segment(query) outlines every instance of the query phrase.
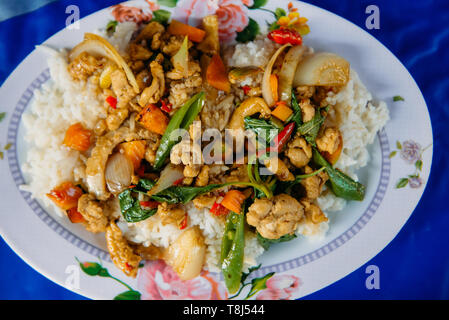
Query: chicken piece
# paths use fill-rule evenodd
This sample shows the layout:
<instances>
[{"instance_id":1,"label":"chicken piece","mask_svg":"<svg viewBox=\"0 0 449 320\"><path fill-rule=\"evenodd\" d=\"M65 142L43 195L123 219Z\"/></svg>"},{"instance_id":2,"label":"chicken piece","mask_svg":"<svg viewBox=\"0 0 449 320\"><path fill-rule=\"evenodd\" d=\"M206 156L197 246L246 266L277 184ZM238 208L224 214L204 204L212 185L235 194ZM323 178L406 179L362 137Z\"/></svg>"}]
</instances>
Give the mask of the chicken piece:
<instances>
[{"instance_id":1,"label":"chicken piece","mask_svg":"<svg viewBox=\"0 0 449 320\"><path fill-rule=\"evenodd\" d=\"M185 177L189 178L193 178L197 177L200 172L201 168L201 165L200 165L189 164L185 166L184 169L183 173Z\"/></svg>"},{"instance_id":2,"label":"chicken piece","mask_svg":"<svg viewBox=\"0 0 449 320\"><path fill-rule=\"evenodd\" d=\"M309 99L314 95L315 91L315 87L313 86L300 86L296 88L297 98L302 100L303 99Z\"/></svg>"},{"instance_id":3,"label":"chicken piece","mask_svg":"<svg viewBox=\"0 0 449 320\"><path fill-rule=\"evenodd\" d=\"M94 196L89 194L84 194L79 198L78 203L78 210L84 218L86 230L95 233L101 232L105 232L108 222L108 220L103 211L103 204L96 200Z\"/></svg>"},{"instance_id":4,"label":"chicken piece","mask_svg":"<svg viewBox=\"0 0 449 320\"><path fill-rule=\"evenodd\" d=\"M151 83L151 75L149 71L145 69L138 73L136 77L136 80L140 90L142 91L144 88L148 87Z\"/></svg>"},{"instance_id":5,"label":"chicken piece","mask_svg":"<svg viewBox=\"0 0 449 320\"><path fill-rule=\"evenodd\" d=\"M159 143L159 136L143 128L133 131L127 127L123 126L116 130L108 132L108 133L98 138L95 146L92 150L91 155L86 164L86 182L90 193L94 194L99 200L107 200L111 194L106 190L105 177L105 169L109 156L118 144L125 141L140 140L147 140L147 144L155 144Z\"/></svg>"},{"instance_id":6,"label":"chicken piece","mask_svg":"<svg viewBox=\"0 0 449 320\"><path fill-rule=\"evenodd\" d=\"M202 78L199 71L190 77L186 78L182 80L171 81L170 86L170 90L169 101L172 105L174 112L186 102L195 94L201 90Z\"/></svg>"},{"instance_id":7,"label":"chicken piece","mask_svg":"<svg viewBox=\"0 0 449 320\"><path fill-rule=\"evenodd\" d=\"M158 33L162 34L165 30L164 26L158 22L153 21L148 24L142 29L137 37L136 36L135 42L139 43L143 40L148 40L152 39L154 35Z\"/></svg>"},{"instance_id":8,"label":"chicken piece","mask_svg":"<svg viewBox=\"0 0 449 320\"><path fill-rule=\"evenodd\" d=\"M162 259L163 255L163 251L159 248L153 245L151 245L147 247L141 244L133 246L133 250L135 254L139 255L143 260L157 260Z\"/></svg>"},{"instance_id":9,"label":"chicken piece","mask_svg":"<svg viewBox=\"0 0 449 320\"><path fill-rule=\"evenodd\" d=\"M128 276L135 278L137 275L139 264L141 260L140 256L136 255L124 236L123 237L122 232L118 226L112 221L106 230L106 237L107 247L110 254L112 260L117 267L121 270Z\"/></svg>"},{"instance_id":10,"label":"chicken piece","mask_svg":"<svg viewBox=\"0 0 449 320\"><path fill-rule=\"evenodd\" d=\"M307 141L298 134L293 140L288 143L287 148L285 154L293 165L298 168L301 168L307 165L312 157L312 150L311 146L307 142Z\"/></svg>"},{"instance_id":11,"label":"chicken piece","mask_svg":"<svg viewBox=\"0 0 449 320\"><path fill-rule=\"evenodd\" d=\"M106 124L109 131L117 130L122 124L125 121L129 114L129 110L126 108L116 108L118 109L113 109L108 115L106 119Z\"/></svg>"},{"instance_id":12,"label":"chicken piece","mask_svg":"<svg viewBox=\"0 0 449 320\"><path fill-rule=\"evenodd\" d=\"M104 134L106 132L107 128L107 124L105 119L100 119L97 123L94 128L94 131L95 135L100 136Z\"/></svg>"},{"instance_id":13,"label":"chicken piece","mask_svg":"<svg viewBox=\"0 0 449 320\"><path fill-rule=\"evenodd\" d=\"M131 43L128 48L128 53L131 60L136 61L148 60L152 55L152 52L143 46L135 43Z\"/></svg>"},{"instance_id":14,"label":"chicken piece","mask_svg":"<svg viewBox=\"0 0 449 320\"><path fill-rule=\"evenodd\" d=\"M220 99L216 99L212 100L207 99L205 104L200 113L202 124L204 124L205 129L216 128L220 130L220 131L224 130L229 121L232 114L234 110L234 95L227 95Z\"/></svg>"},{"instance_id":15,"label":"chicken piece","mask_svg":"<svg viewBox=\"0 0 449 320\"><path fill-rule=\"evenodd\" d=\"M236 182L238 181L247 182L251 181L249 179L247 167L246 165L235 165L228 175L225 176L225 181L228 182Z\"/></svg>"},{"instance_id":16,"label":"chicken piece","mask_svg":"<svg viewBox=\"0 0 449 320\"><path fill-rule=\"evenodd\" d=\"M218 17L215 15L204 16L202 23L203 29L206 33L205 37L201 43L196 46L201 51L207 54L213 55L219 53L220 48L219 43L219 28Z\"/></svg>"},{"instance_id":17,"label":"chicken piece","mask_svg":"<svg viewBox=\"0 0 449 320\"><path fill-rule=\"evenodd\" d=\"M217 198L218 197L210 194L204 194L206 195L201 195L193 199L193 203L197 209L202 210L200 209L206 208L211 209Z\"/></svg>"},{"instance_id":18,"label":"chicken piece","mask_svg":"<svg viewBox=\"0 0 449 320\"><path fill-rule=\"evenodd\" d=\"M286 164L278 157L273 157L275 158L270 158L265 160L264 163L268 170L275 174L281 182L282 181L293 181L295 180L295 176L290 172Z\"/></svg>"},{"instance_id":19,"label":"chicken piece","mask_svg":"<svg viewBox=\"0 0 449 320\"><path fill-rule=\"evenodd\" d=\"M304 215L307 222L310 222L314 224L319 224L323 222L327 222L329 220L326 216L319 207L319 206L315 204L310 202L307 198L304 198L300 200L300 202L304 207Z\"/></svg>"},{"instance_id":20,"label":"chicken piece","mask_svg":"<svg viewBox=\"0 0 449 320\"><path fill-rule=\"evenodd\" d=\"M202 166L200 171L196 178L195 185L197 187L202 187L208 185L209 179L209 171L210 169L208 165L203 165L205 166Z\"/></svg>"},{"instance_id":21,"label":"chicken piece","mask_svg":"<svg viewBox=\"0 0 449 320\"><path fill-rule=\"evenodd\" d=\"M185 36L181 35L173 35L169 37L168 41L162 44L162 52L167 55L169 56L173 56L178 52L182 45ZM188 44L188 48L190 49L193 45L191 41L189 39Z\"/></svg>"},{"instance_id":22,"label":"chicken piece","mask_svg":"<svg viewBox=\"0 0 449 320\"><path fill-rule=\"evenodd\" d=\"M76 80L81 80L85 81L96 71L104 67L105 61L104 59L98 59L90 55L86 52L83 52L75 58L68 66L68 71L72 78Z\"/></svg>"},{"instance_id":23,"label":"chicken piece","mask_svg":"<svg viewBox=\"0 0 449 320\"><path fill-rule=\"evenodd\" d=\"M156 134L155 137L156 139L147 142L147 146L144 157L146 161L150 163L150 164L154 164L156 157L156 153L160 143L160 139L159 139Z\"/></svg>"},{"instance_id":24,"label":"chicken piece","mask_svg":"<svg viewBox=\"0 0 449 320\"><path fill-rule=\"evenodd\" d=\"M341 137L341 135L340 131L336 128L329 127L324 130L323 134L319 136L316 140L316 143L318 148L320 152L327 152L330 154L332 154L338 149Z\"/></svg>"},{"instance_id":25,"label":"chicken piece","mask_svg":"<svg viewBox=\"0 0 449 320\"><path fill-rule=\"evenodd\" d=\"M152 77L152 82L150 86L144 89L139 100L139 104L143 107L147 106L149 103L156 104L160 100L164 93L165 89L165 82L164 71L161 65L155 61L150 62L150 66Z\"/></svg>"},{"instance_id":26,"label":"chicken piece","mask_svg":"<svg viewBox=\"0 0 449 320\"><path fill-rule=\"evenodd\" d=\"M269 239L278 239L283 236L289 234L293 234L297 228L298 224L303 217L304 213L304 206L294 198L286 194L279 194L270 200L265 198L261 199L256 199L253 204L249 207L247 215L247 223L250 225L255 227L262 237Z\"/></svg>"},{"instance_id":27,"label":"chicken piece","mask_svg":"<svg viewBox=\"0 0 449 320\"><path fill-rule=\"evenodd\" d=\"M310 99L302 99L299 103L299 105L301 109L303 122L307 122L313 119L316 111L314 106L310 103Z\"/></svg>"},{"instance_id":28,"label":"chicken piece","mask_svg":"<svg viewBox=\"0 0 449 320\"><path fill-rule=\"evenodd\" d=\"M157 214L160 218L163 225L172 224L179 226L185 218L186 212L183 207L178 204L169 204L165 202L162 202L158 207Z\"/></svg>"},{"instance_id":29,"label":"chicken piece","mask_svg":"<svg viewBox=\"0 0 449 320\"><path fill-rule=\"evenodd\" d=\"M306 193L306 197L311 201L315 200L316 199L320 196L323 187L329 177L325 171L323 171L318 174L307 178L300 181L301 185L304 187ZM309 174L313 172L313 169L306 165L304 174Z\"/></svg>"},{"instance_id":30,"label":"chicken piece","mask_svg":"<svg viewBox=\"0 0 449 320\"><path fill-rule=\"evenodd\" d=\"M154 50L159 50L162 44L162 35L164 35L160 32L156 33L155 33L151 41L151 49Z\"/></svg>"},{"instance_id":31,"label":"chicken piece","mask_svg":"<svg viewBox=\"0 0 449 320\"><path fill-rule=\"evenodd\" d=\"M136 94L133 88L129 84L127 78L125 74L122 70L118 69L111 74L112 89L117 99L117 108L126 108L129 102L134 98Z\"/></svg>"}]
</instances>

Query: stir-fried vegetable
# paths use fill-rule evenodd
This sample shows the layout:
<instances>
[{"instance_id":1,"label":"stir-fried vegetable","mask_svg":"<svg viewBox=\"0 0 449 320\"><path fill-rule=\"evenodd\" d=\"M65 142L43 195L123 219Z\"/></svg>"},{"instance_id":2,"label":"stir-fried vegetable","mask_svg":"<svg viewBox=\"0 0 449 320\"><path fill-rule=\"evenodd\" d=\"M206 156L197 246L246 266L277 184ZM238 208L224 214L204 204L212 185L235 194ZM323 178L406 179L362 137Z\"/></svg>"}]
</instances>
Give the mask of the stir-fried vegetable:
<instances>
[{"instance_id":1,"label":"stir-fried vegetable","mask_svg":"<svg viewBox=\"0 0 449 320\"><path fill-rule=\"evenodd\" d=\"M185 24L176 20L172 20L167 30L169 34L176 35L183 35L188 36L189 40L193 41L194 42L201 42L204 38L206 34L204 30Z\"/></svg>"},{"instance_id":2,"label":"stir-fried vegetable","mask_svg":"<svg viewBox=\"0 0 449 320\"><path fill-rule=\"evenodd\" d=\"M75 207L68 210L67 211L67 216L72 223L81 223L85 222L85 220L81 213L77 210L77 207Z\"/></svg>"},{"instance_id":3,"label":"stir-fried vegetable","mask_svg":"<svg viewBox=\"0 0 449 320\"><path fill-rule=\"evenodd\" d=\"M190 125L194 120L198 114L201 110L204 104L204 93L202 92L197 94L189 100L174 114L169 123L161 139L159 147L157 151L154 165L154 169L158 170L162 167L172 148L180 140L173 140L171 135L176 129L182 128L187 130Z\"/></svg>"},{"instance_id":4,"label":"stir-fried vegetable","mask_svg":"<svg viewBox=\"0 0 449 320\"><path fill-rule=\"evenodd\" d=\"M121 152L132 162L134 170L136 170L140 167L142 159L143 159L145 154L146 144L145 140L134 140L136 141L125 142L120 144L119 147L119 151Z\"/></svg>"},{"instance_id":5,"label":"stir-fried vegetable","mask_svg":"<svg viewBox=\"0 0 449 320\"><path fill-rule=\"evenodd\" d=\"M303 124L302 117L302 111L299 105L293 90L292 89L291 100L291 107L293 108L294 112L292 116L288 121L290 122L294 122L298 125L296 126L300 126Z\"/></svg>"},{"instance_id":6,"label":"stir-fried vegetable","mask_svg":"<svg viewBox=\"0 0 449 320\"><path fill-rule=\"evenodd\" d=\"M137 121L148 130L155 133L162 135L164 134L167 128L168 124L168 118L159 108L152 104L150 104L140 112L136 118Z\"/></svg>"},{"instance_id":7,"label":"stir-fried vegetable","mask_svg":"<svg viewBox=\"0 0 449 320\"><path fill-rule=\"evenodd\" d=\"M243 101L234 111L228 126L231 129L239 129L243 130L244 126L244 118L259 113L261 118L269 118L271 114L271 111L266 102L262 98L258 97L252 97Z\"/></svg>"},{"instance_id":8,"label":"stir-fried vegetable","mask_svg":"<svg viewBox=\"0 0 449 320\"><path fill-rule=\"evenodd\" d=\"M238 291L241 281L243 264L245 241L244 233L245 215L245 208L243 212L237 213L232 212L228 215L221 246L221 267L225 283L227 288L230 293L234 293Z\"/></svg>"},{"instance_id":9,"label":"stir-fried vegetable","mask_svg":"<svg viewBox=\"0 0 449 320\"><path fill-rule=\"evenodd\" d=\"M291 109L283 102L279 103L278 103L276 108L273 110L272 115L283 121L286 121L293 113L292 109Z\"/></svg>"},{"instance_id":10,"label":"stir-fried vegetable","mask_svg":"<svg viewBox=\"0 0 449 320\"><path fill-rule=\"evenodd\" d=\"M338 146L336 150L332 153L326 152L326 151L322 153L323 157L329 162L333 165L337 162L341 154L343 147L343 140L341 136L341 134L338 139Z\"/></svg>"},{"instance_id":11,"label":"stir-fried vegetable","mask_svg":"<svg viewBox=\"0 0 449 320\"><path fill-rule=\"evenodd\" d=\"M270 80L272 79L271 74L272 76L272 68L278 57L290 44L285 44L276 51L271 58L267 65L265 69L264 74L262 81L262 93L263 97L268 105L269 107L274 106L274 105L276 101L274 96L273 98L273 93ZM277 88L276 91L277 93Z\"/></svg>"},{"instance_id":12,"label":"stir-fried vegetable","mask_svg":"<svg viewBox=\"0 0 449 320\"><path fill-rule=\"evenodd\" d=\"M225 208L221 203L215 202L210 210L211 213L216 216L223 216L228 214L229 213L229 209Z\"/></svg>"},{"instance_id":13,"label":"stir-fried vegetable","mask_svg":"<svg viewBox=\"0 0 449 320\"><path fill-rule=\"evenodd\" d=\"M296 69L298 64L301 60L306 49L302 46L294 46L288 51L284 59L281 69L279 73L279 100L283 101L289 106L291 102L292 87Z\"/></svg>"},{"instance_id":14,"label":"stir-fried vegetable","mask_svg":"<svg viewBox=\"0 0 449 320\"><path fill-rule=\"evenodd\" d=\"M157 182L155 186L148 193L148 195L152 195L160 192L176 184L180 181L181 182L184 177L183 172L183 168L180 166L176 166L172 164L168 164L162 171L160 177Z\"/></svg>"},{"instance_id":15,"label":"stir-fried vegetable","mask_svg":"<svg viewBox=\"0 0 449 320\"><path fill-rule=\"evenodd\" d=\"M146 219L157 213L157 208L145 209L143 207L138 199L138 198L133 197L133 189L127 189L118 195L120 206L123 218L128 222L133 223L141 221Z\"/></svg>"},{"instance_id":16,"label":"stir-fried vegetable","mask_svg":"<svg viewBox=\"0 0 449 320\"><path fill-rule=\"evenodd\" d=\"M319 109L317 109L314 116L310 121L304 123L300 126L298 127L298 131L306 140L310 145L315 146L316 146L316 139L322 124L324 123L325 119L325 118L321 113Z\"/></svg>"},{"instance_id":17,"label":"stir-fried vegetable","mask_svg":"<svg viewBox=\"0 0 449 320\"><path fill-rule=\"evenodd\" d=\"M46 196L51 199L58 207L64 210L68 210L78 206L78 200L83 194L83 190L75 185L71 182L65 182L60 185L52 189Z\"/></svg>"},{"instance_id":18,"label":"stir-fried vegetable","mask_svg":"<svg viewBox=\"0 0 449 320\"><path fill-rule=\"evenodd\" d=\"M189 52L188 41L188 37L186 36L180 48L176 54L172 57L172 63L175 70L176 70L185 77L187 77L189 72Z\"/></svg>"},{"instance_id":19,"label":"stir-fried vegetable","mask_svg":"<svg viewBox=\"0 0 449 320\"><path fill-rule=\"evenodd\" d=\"M242 205L246 198L244 194L241 192L237 190L231 190L226 193L226 194L221 203L223 206L233 212L237 213L241 211Z\"/></svg>"},{"instance_id":20,"label":"stir-fried vegetable","mask_svg":"<svg viewBox=\"0 0 449 320\"><path fill-rule=\"evenodd\" d=\"M266 250L268 250L272 244L291 241L296 238L298 237L294 234L289 234L279 237L281 238L275 239L269 239L262 237L258 232L257 234L257 239L260 245Z\"/></svg>"},{"instance_id":21,"label":"stir-fried vegetable","mask_svg":"<svg viewBox=\"0 0 449 320\"><path fill-rule=\"evenodd\" d=\"M329 176L329 187L337 197L343 198L347 200L356 200L361 201L364 199L365 191L365 186L360 183L355 181L351 178L339 170L338 169L334 169L318 151L316 148L313 148L313 160L317 165L325 167L326 172Z\"/></svg>"},{"instance_id":22,"label":"stir-fried vegetable","mask_svg":"<svg viewBox=\"0 0 449 320\"><path fill-rule=\"evenodd\" d=\"M215 54L212 58L206 71L206 77L208 84L217 89L222 91L229 92L231 88L230 82L229 82L227 73L226 68L219 54Z\"/></svg>"},{"instance_id":23,"label":"stir-fried vegetable","mask_svg":"<svg viewBox=\"0 0 449 320\"><path fill-rule=\"evenodd\" d=\"M67 129L63 142L63 144L72 149L82 152L86 151L90 148L91 142L92 131L84 128L81 123L77 123L72 125Z\"/></svg>"},{"instance_id":24,"label":"stir-fried vegetable","mask_svg":"<svg viewBox=\"0 0 449 320\"><path fill-rule=\"evenodd\" d=\"M350 65L348 61L337 55L332 53L320 52L306 57L299 63L297 67L293 84L294 87L307 85L308 86L345 86L349 80L350 72Z\"/></svg>"},{"instance_id":25,"label":"stir-fried vegetable","mask_svg":"<svg viewBox=\"0 0 449 320\"><path fill-rule=\"evenodd\" d=\"M109 191L116 194L121 192L128 187L131 183L132 177L134 170L133 164L129 158L125 155L119 152L118 152L108 158L107 164L105 170L105 181Z\"/></svg>"},{"instance_id":26,"label":"stir-fried vegetable","mask_svg":"<svg viewBox=\"0 0 449 320\"><path fill-rule=\"evenodd\" d=\"M136 93L140 92L138 84L134 75L132 71L126 62L123 58L111 44L105 39L95 34L89 33L85 33L84 41L79 44L70 51L69 56L69 60L72 61L79 55L83 52L86 52L93 56L103 56L110 59L116 63L118 67L122 68L135 92Z\"/></svg>"}]
</instances>

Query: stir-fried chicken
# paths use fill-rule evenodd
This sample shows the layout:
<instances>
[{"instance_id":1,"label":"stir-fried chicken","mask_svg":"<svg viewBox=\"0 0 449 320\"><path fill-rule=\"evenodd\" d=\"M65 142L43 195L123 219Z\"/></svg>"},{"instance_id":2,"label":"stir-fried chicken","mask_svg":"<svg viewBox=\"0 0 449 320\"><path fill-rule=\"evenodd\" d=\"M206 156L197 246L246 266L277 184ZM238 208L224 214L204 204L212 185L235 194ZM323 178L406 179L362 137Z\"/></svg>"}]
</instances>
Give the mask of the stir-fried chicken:
<instances>
[{"instance_id":1,"label":"stir-fried chicken","mask_svg":"<svg viewBox=\"0 0 449 320\"><path fill-rule=\"evenodd\" d=\"M307 165L312 157L312 149L305 139L298 135L296 135L294 139L288 143L287 148L285 154L289 159L292 164L298 168L301 168Z\"/></svg>"},{"instance_id":2,"label":"stir-fried chicken","mask_svg":"<svg viewBox=\"0 0 449 320\"><path fill-rule=\"evenodd\" d=\"M85 52L83 52L70 63L68 67L68 70L73 79L78 80L86 80L96 71L100 69L104 66L105 60L103 59L98 59L91 55Z\"/></svg>"},{"instance_id":3,"label":"stir-fried chicken","mask_svg":"<svg viewBox=\"0 0 449 320\"><path fill-rule=\"evenodd\" d=\"M139 104L143 107L147 106L149 103L156 104L160 100L164 93L165 89L165 80L164 71L161 65L155 61L150 62L150 66L152 77L152 82L150 86L144 89L139 100Z\"/></svg>"},{"instance_id":4,"label":"stir-fried chicken","mask_svg":"<svg viewBox=\"0 0 449 320\"><path fill-rule=\"evenodd\" d=\"M327 153L332 154L338 149L340 142L341 144L340 138L341 140L341 134L339 130L335 128L330 127L325 129L322 135L317 138L316 142L318 149L322 152L329 152Z\"/></svg>"},{"instance_id":5,"label":"stir-fried chicken","mask_svg":"<svg viewBox=\"0 0 449 320\"><path fill-rule=\"evenodd\" d=\"M99 232L105 232L108 222L108 220L103 211L103 204L96 200L95 196L88 194L84 194L79 198L78 203L78 210L81 214L86 222L85 223L86 230L96 233Z\"/></svg>"},{"instance_id":6,"label":"stir-fried chicken","mask_svg":"<svg viewBox=\"0 0 449 320\"><path fill-rule=\"evenodd\" d=\"M112 89L117 98L117 108L126 108L129 102L134 98L136 94L133 89L129 84L127 78L125 74L122 70L118 69L111 73L111 77Z\"/></svg>"},{"instance_id":7,"label":"stir-fried chicken","mask_svg":"<svg viewBox=\"0 0 449 320\"><path fill-rule=\"evenodd\" d=\"M271 200L265 198L261 199L256 199L253 204L249 207L247 215L247 223L250 225L255 227L262 237L269 239L278 239L285 235L294 233L298 225L304 214L304 207L294 198L286 194L278 194Z\"/></svg>"},{"instance_id":8,"label":"stir-fried chicken","mask_svg":"<svg viewBox=\"0 0 449 320\"><path fill-rule=\"evenodd\" d=\"M322 189L329 177L328 178L328 174L323 171L318 174L307 178L300 181L301 184L304 188L306 193L306 197L311 201L317 199L320 195L322 191ZM313 172L313 169L307 166L306 168L305 166L305 174L309 174Z\"/></svg>"},{"instance_id":9,"label":"stir-fried chicken","mask_svg":"<svg viewBox=\"0 0 449 320\"><path fill-rule=\"evenodd\" d=\"M106 230L106 237L107 247L110 254L111 258L115 265L127 275L132 277L136 277L141 257L133 252L133 250L126 239L123 235L119 227L112 221Z\"/></svg>"}]
</instances>

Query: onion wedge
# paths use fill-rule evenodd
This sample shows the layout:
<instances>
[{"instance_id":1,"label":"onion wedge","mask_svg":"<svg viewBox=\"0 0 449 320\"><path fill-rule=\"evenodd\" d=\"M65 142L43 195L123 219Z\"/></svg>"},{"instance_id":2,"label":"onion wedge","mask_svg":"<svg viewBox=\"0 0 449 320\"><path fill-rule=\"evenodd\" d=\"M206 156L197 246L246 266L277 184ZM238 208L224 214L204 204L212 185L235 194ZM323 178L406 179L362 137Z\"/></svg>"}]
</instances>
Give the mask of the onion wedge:
<instances>
[{"instance_id":1,"label":"onion wedge","mask_svg":"<svg viewBox=\"0 0 449 320\"><path fill-rule=\"evenodd\" d=\"M155 186L149 191L148 190L148 195L151 196L160 192L174 185L175 182L179 180L184 178L184 176L182 166L176 166L172 164L168 164L162 171L160 177L157 182Z\"/></svg>"},{"instance_id":2,"label":"onion wedge","mask_svg":"<svg viewBox=\"0 0 449 320\"><path fill-rule=\"evenodd\" d=\"M279 75L279 87L278 92L279 96L279 100L284 101L289 107L291 103L291 97L293 81L298 64L301 60L305 51L305 46L293 46L287 53L284 59Z\"/></svg>"},{"instance_id":3,"label":"onion wedge","mask_svg":"<svg viewBox=\"0 0 449 320\"><path fill-rule=\"evenodd\" d=\"M289 44L285 44L276 51L271 58L267 65L265 69L263 78L262 83L262 93L263 97L268 105L269 106L271 107L275 105L276 101L274 101L274 100L270 86L270 77L272 73L272 69L275 62L280 54L289 46L292 46Z\"/></svg>"},{"instance_id":4,"label":"onion wedge","mask_svg":"<svg viewBox=\"0 0 449 320\"><path fill-rule=\"evenodd\" d=\"M126 75L130 84L133 88L136 93L140 92L138 84L136 80L132 71L122 57L117 51L107 40L102 37L95 34L90 33L86 33L83 41L71 50L69 54L69 60L72 61L80 54L83 52L86 52L94 56L103 56L113 61L121 68L122 68Z\"/></svg>"},{"instance_id":5,"label":"onion wedge","mask_svg":"<svg viewBox=\"0 0 449 320\"><path fill-rule=\"evenodd\" d=\"M349 62L343 58L333 53L319 52L306 57L298 64L293 83L294 87L301 86L345 86L349 80L350 68Z\"/></svg>"}]
</instances>

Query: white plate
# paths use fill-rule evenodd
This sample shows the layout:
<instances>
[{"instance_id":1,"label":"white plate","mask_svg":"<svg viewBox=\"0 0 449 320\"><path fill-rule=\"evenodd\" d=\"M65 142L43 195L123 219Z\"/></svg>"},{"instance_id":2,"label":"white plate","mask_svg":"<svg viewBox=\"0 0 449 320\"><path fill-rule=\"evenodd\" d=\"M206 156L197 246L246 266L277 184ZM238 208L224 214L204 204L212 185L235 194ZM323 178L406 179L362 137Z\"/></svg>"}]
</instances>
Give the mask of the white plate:
<instances>
[{"instance_id":1,"label":"white plate","mask_svg":"<svg viewBox=\"0 0 449 320\"><path fill-rule=\"evenodd\" d=\"M261 292L259 298L298 298L318 290L340 279L361 266L382 250L396 235L412 213L422 194L430 172L432 152L431 146L422 154L422 168L419 179L412 179L405 188L396 188L397 182L416 171L414 164L409 164L400 156L401 150L397 150L397 156L390 159L389 154L397 148L397 141L415 141L423 147L432 145L432 133L430 120L425 102L417 85L406 69L390 51L366 32L349 22L331 13L311 5L300 2L294 2L302 16L307 17L312 31L306 38L306 43L318 51L323 50L337 53L347 58L358 73L362 81L377 99L386 101L389 105L391 120L370 148L372 159L368 166L360 172L361 181L367 184L367 197L362 203L351 203L342 212L330 215L330 230L323 241L313 243L300 239L278 246L261 257L262 268L253 273L256 278L271 272L276 272L267 289ZM147 263L137 279L127 278L113 266L106 251L102 237L91 235L78 226L57 217L51 210L47 211L27 193L19 191L18 186L25 181L20 168L25 156L21 115L30 104L32 92L49 78L45 54L34 50L16 69L1 88L0 99L9 114L0 127L0 133L8 137L8 142L13 145L7 152L7 161L0 162L0 199L2 203L0 231L3 237L16 253L35 269L57 283L84 296L97 299L110 299L127 289L122 283L101 277L92 277L80 272L75 260L98 262L98 256L110 274L120 279L142 294L142 298L174 298L173 293L163 289L160 282L155 281L156 275L161 275L166 282L172 272L159 263ZM104 27L112 19L110 7L80 20L80 30L64 29L46 41L47 45L58 48L72 47L81 41L84 33ZM205 298L224 297L223 286L218 275L204 274L187 284L172 280L164 284L183 291L179 298ZM273 15L265 11L243 9L262 26L266 21L273 21ZM125 5L142 8L145 13L154 8L144 1L131 1ZM264 9L287 8L288 1L272 1L265 4ZM404 97L406 101L393 103L392 97L398 95ZM178 9L185 4L186 0L178 0ZM218 281L218 293L212 289ZM196 2L204 8L204 0ZM172 12L174 8L160 7ZM233 25L229 24L226 30L232 30ZM209 13L217 9L209 7ZM199 286L201 290L193 290Z\"/></svg>"}]
</instances>

